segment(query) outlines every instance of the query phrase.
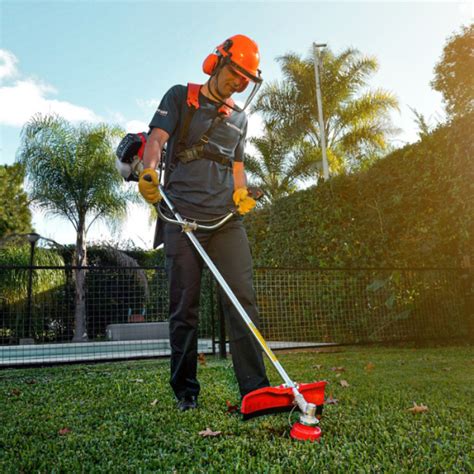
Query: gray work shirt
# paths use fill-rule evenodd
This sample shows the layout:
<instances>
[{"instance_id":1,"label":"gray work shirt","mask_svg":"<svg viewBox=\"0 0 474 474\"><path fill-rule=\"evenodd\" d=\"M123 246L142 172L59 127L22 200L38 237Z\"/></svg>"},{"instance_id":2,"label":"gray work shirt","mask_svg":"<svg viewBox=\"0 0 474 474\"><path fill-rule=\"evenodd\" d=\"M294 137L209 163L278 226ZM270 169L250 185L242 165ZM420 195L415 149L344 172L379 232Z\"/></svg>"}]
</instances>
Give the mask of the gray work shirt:
<instances>
[{"instance_id":1,"label":"gray work shirt","mask_svg":"<svg viewBox=\"0 0 474 474\"><path fill-rule=\"evenodd\" d=\"M168 194L180 213L186 216L199 219L213 218L227 213L234 205L232 198L234 187L232 168L207 159L200 159L186 163L181 162L173 156L188 107L186 103L187 97L187 86L175 85L164 96L150 123L150 128L161 128L171 136L167 145L167 159L174 163L174 168L165 181ZM223 155L233 161L243 162L245 141L247 130L247 118L245 113L234 111L214 127L209 136L209 142L203 151ZM184 140L187 148L198 143L203 134L207 132L218 113L221 104L211 101L199 92L199 107L195 112Z\"/></svg>"}]
</instances>

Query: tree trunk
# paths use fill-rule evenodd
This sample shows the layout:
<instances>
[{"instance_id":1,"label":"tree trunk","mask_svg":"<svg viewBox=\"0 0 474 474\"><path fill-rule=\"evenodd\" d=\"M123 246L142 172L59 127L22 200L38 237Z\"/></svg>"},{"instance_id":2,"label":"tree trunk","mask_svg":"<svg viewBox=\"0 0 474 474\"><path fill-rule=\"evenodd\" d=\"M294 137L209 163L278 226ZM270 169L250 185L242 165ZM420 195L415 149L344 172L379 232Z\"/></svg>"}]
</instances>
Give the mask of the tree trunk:
<instances>
[{"instance_id":1,"label":"tree trunk","mask_svg":"<svg viewBox=\"0 0 474 474\"><path fill-rule=\"evenodd\" d=\"M84 342L88 341L86 320L85 278L86 276L85 270L80 268L75 268L75 326L73 342ZM85 218L80 220L77 233L76 246L76 252L75 265L78 267L82 267L87 265L85 233Z\"/></svg>"}]
</instances>

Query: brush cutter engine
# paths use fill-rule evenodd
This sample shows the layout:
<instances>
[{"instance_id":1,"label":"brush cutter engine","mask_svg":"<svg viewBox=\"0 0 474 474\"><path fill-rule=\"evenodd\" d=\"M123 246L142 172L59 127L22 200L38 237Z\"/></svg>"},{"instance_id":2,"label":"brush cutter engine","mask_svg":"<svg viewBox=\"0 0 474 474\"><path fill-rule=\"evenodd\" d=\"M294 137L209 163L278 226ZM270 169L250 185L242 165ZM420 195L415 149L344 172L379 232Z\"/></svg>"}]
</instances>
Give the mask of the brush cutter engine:
<instances>
[{"instance_id":1,"label":"brush cutter engine","mask_svg":"<svg viewBox=\"0 0 474 474\"><path fill-rule=\"evenodd\" d=\"M122 176L127 181L134 181L138 182L139 175L144 168L143 165L143 155L148 136L147 132L142 132L140 133L128 133L120 142L116 151L116 167Z\"/></svg>"}]
</instances>

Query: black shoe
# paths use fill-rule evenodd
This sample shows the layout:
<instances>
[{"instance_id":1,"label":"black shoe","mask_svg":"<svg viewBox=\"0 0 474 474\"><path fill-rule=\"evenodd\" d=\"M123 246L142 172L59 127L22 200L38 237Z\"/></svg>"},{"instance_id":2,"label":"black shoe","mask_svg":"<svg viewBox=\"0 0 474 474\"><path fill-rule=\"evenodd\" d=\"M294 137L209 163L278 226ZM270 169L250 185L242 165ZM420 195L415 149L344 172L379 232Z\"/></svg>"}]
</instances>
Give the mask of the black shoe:
<instances>
[{"instance_id":1,"label":"black shoe","mask_svg":"<svg viewBox=\"0 0 474 474\"><path fill-rule=\"evenodd\" d=\"M197 398L198 397L192 396L188 396L178 400L177 405L178 409L181 411L186 411L191 409L195 409L198 407Z\"/></svg>"}]
</instances>

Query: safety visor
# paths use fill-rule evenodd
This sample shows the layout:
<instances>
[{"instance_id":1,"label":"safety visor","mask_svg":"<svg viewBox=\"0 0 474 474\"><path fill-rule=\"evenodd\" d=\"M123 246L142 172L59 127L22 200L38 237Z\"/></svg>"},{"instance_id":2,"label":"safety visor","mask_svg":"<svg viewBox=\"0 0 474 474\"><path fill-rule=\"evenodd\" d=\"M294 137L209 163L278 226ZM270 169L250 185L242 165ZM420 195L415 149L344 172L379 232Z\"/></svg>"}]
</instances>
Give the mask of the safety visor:
<instances>
[{"instance_id":1,"label":"safety visor","mask_svg":"<svg viewBox=\"0 0 474 474\"><path fill-rule=\"evenodd\" d=\"M233 93L232 98L235 103L231 105L227 104L233 109L240 112L246 109L253 99L262 85L263 79L261 76L261 71L257 69L257 75L252 74L234 62L230 58L226 61L226 65L231 69L233 73L237 74L243 78L243 86L242 90L236 91Z\"/></svg>"}]
</instances>

